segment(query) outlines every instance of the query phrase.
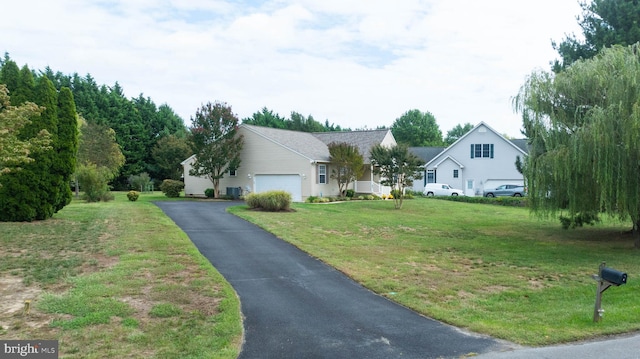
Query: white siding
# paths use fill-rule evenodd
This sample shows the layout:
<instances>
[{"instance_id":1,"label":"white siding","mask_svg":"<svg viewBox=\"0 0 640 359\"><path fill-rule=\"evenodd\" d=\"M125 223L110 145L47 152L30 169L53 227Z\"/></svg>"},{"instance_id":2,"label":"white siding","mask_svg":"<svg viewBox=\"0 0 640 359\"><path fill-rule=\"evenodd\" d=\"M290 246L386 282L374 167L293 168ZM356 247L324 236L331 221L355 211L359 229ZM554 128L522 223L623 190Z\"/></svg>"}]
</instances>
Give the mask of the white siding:
<instances>
[{"instance_id":1,"label":"white siding","mask_svg":"<svg viewBox=\"0 0 640 359\"><path fill-rule=\"evenodd\" d=\"M515 168L516 157L525 155L510 142L482 123L428 163L427 169L436 169L436 183L447 183L456 188L465 190L466 194L473 193L482 195L483 189L506 183L523 183L523 176ZM471 144L493 144L493 158L471 158ZM448 156L462 165L459 171L459 179L453 179L453 170L457 164L453 161L442 161ZM474 180L474 190L467 190L467 180Z\"/></svg>"}]
</instances>

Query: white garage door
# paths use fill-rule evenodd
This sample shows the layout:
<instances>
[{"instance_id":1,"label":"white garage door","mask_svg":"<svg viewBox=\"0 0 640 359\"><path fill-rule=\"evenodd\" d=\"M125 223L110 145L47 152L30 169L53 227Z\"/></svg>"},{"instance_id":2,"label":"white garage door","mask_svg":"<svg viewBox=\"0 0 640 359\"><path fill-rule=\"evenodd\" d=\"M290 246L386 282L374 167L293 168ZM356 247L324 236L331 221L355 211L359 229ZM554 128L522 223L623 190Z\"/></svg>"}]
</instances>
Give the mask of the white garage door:
<instances>
[{"instance_id":1,"label":"white garage door","mask_svg":"<svg viewBox=\"0 0 640 359\"><path fill-rule=\"evenodd\" d=\"M299 175L295 174L296 175L255 175L255 192L260 193L272 190L282 190L291 193L293 202L302 202L301 189L301 179Z\"/></svg>"}]
</instances>

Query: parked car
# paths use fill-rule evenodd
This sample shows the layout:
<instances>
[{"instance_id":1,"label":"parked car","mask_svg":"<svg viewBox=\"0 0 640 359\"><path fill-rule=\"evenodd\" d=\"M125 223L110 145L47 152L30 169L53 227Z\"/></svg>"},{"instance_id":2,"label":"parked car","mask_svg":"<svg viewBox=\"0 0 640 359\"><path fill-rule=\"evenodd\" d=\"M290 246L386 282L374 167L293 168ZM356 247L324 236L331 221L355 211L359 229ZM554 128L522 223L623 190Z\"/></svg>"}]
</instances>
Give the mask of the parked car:
<instances>
[{"instance_id":1,"label":"parked car","mask_svg":"<svg viewBox=\"0 0 640 359\"><path fill-rule=\"evenodd\" d=\"M494 189L490 189L484 190L483 196L487 197L510 196L517 197L521 197L526 195L526 190L524 186L520 185L509 184L501 185Z\"/></svg>"},{"instance_id":2,"label":"parked car","mask_svg":"<svg viewBox=\"0 0 640 359\"><path fill-rule=\"evenodd\" d=\"M453 196L464 195L463 191L459 189L455 189L447 184L437 183L429 183L425 185L425 189L423 193L427 196Z\"/></svg>"}]
</instances>

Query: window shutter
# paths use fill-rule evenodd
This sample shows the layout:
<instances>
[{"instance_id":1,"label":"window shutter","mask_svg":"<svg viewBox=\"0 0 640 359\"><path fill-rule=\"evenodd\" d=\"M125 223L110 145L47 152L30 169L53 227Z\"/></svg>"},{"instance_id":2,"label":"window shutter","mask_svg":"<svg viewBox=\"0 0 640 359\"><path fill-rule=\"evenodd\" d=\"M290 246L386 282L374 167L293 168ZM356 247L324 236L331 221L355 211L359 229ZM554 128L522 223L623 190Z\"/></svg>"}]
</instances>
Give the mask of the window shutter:
<instances>
[{"instance_id":1,"label":"window shutter","mask_svg":"<svg viewBox=\"0 0 640 359\"><path fill-rule=\"evenodd\" d=\"M470 158L472 158L473 160L474 156L474 144L471 144L471 149Z\"/></svg>"},{"instance_id":2,"label":"window shutter","mask_svg":"<svg viewBox=\"0 0 640 359\"><path fill-rule=\"evenodd\" d=\"M490 144L490 158L494 158L494 144Z\"/></svg>"}]
</instances>

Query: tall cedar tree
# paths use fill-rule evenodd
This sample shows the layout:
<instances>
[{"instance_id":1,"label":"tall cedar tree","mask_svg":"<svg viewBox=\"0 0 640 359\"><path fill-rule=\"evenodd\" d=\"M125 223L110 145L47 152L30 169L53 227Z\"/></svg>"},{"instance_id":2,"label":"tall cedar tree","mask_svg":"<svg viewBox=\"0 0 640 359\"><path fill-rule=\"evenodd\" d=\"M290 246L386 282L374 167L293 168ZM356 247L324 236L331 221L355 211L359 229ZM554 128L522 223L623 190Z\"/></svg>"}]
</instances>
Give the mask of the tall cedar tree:
<instances>
[{"instance_id":1,"label":"tall cedar tree","mask_svg":"<svg viewBox=\"0 0 640 359\"><path fill-rule=\"evenodd\" d=\"M579 59L589 59L594 57L600 50L616 45L628 46L640 41L640 0L594 0L589 3L585 1L580 3L582 10L582 15L578 20L584 36L584 41L578 39L572 34L559 43L552 41L553 48L557 51L561 58L560 60L554 60L552 68L557 73L564 69Z\"/></svg>"},{"instance_id":2,"label":"tall cedar tree","mask_svg":"<svg viewBox=\"0 0 640 359\"><path fill-rule=\"evenodd\" d=\"M243 136L237 133L239 120L226 103L217 102L213 104L209 102L196 111L195 118L192 118L192 125L190 129L192 152L197 156L189 175L196 176L204 176L213 182L214 198L220 198L219 181L229 169L238 169L240 164L240 152L243 146Z\"/></svg>"},{"instance_id":3,"label":"tall cedar tree","mask_svg":"<svg viewBox=\"0 0 640 359\"><path fill-rule=\"evenodd\" d=\"M374 166L374 173L381 175L381 182L383 185L390 186L395 190L394 203L396 209L401 209L403 204L404 194L406 187L412 186L414 180L418 180L422 178L422 167L424 163L421 159L408 151L408 147L404 144L400 144L390 148L380 145L374 146L371 150L371 161Z\"/></svg>"},{"instance_id":4,"label":"tall cedar tree","mask_svg":"<svg viewBox=\"0 0 640 359\"><path fill-rule=\"evenodd\" d=\"M59 184L60 187L58 197L55 206L55 211L58 211L71 202L72 196L70 185L76 166L76 156L78 149L78 117L72 93L69 88L63 87L60 91L58 97L58 142L56 148L57 155L53 163L52 171L61 176L62 180Z\"/></svg>"},{"instance_id":5,"label":"tall cedar tree","mask_svg":"<svg viewBox=\"0 0 640 359\"><path fill-rule=\"evenodd\" d=\"M45 129L50 135L52 149L44 151L39 151L32 154L34 161L26 164L18 171L13 171L8 175L1 177L2 187L0 187L0 221L31 221L36 219L41 220L50 218L57 209L62 179L61 175L52 171L53 163L57 155L54 149L59 146L58 141L57 94L51 82L45 77L40 77L35 92L35 102L43 108L40 116L31 118L31 122L20 131L20 140L26 140L37 137L40 132Z\"/></svg>"},{"instance_id":6,"label":"tall cedar tree","mask_svg":"<svg viewBox=\"0 0 640 359\"><path fill-rule=\"evenodd\" d=\"M593 59L577 62L558 74L534 71L523 86L514 101L515 109L522 114L524 128L529 138L529 155L523 168L528 185L530 209L539 215L546 216L565 213L576 219L593 218L593 214L604 213L623 219L631 219L636 248L640 248L640 108L640 45L636 44L629 47L615 46L604 50Z\"/></svg>"},{"instance_id":7,"label":"tall cedar tree","mask_svg":"<svg viewBox=\"0 0 640 359\"><path fill-rule=\"evenodd\" d=\"M337 181L340 195L344 197L349 184L357 180L364 172L364 158L356 146L342 142L339 143L333 142L328 145L331 165L333 167L331 177Z\"/></svg>"},{"instance_id":8,"label":"tall cedar tree","mask_svg":"<svg viewBox=\"0 0 640 359\"><path fill-rule=\"evenodd\" d=\"M118 143L126 155L126 163L117 175L113 184L116 189L128 189L128 177L147 171L157 180L163 179L163 175L150 150L154 147L159 139L167 135L186 136L187 129L183 120L167 105L156 106L149 98L140 94L137 98L127 99L121 86L117 83L111 87L97 84L90 74L83 76L76 74L66 75L47 67L41 74L50 80L58 91L65 87L69 87L73 95L77 113L89 123L102 125L114 129ZM25 98L35 101L35 83L32 72L25 66L21 69L5 54L4 59L0 58L0 83L7 84L13 105L23 103ZM24 86L30 82L31 86Z\"/></svg>"}]
</instances>

